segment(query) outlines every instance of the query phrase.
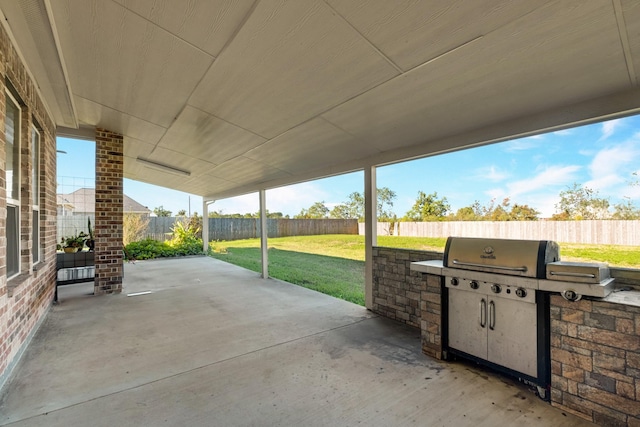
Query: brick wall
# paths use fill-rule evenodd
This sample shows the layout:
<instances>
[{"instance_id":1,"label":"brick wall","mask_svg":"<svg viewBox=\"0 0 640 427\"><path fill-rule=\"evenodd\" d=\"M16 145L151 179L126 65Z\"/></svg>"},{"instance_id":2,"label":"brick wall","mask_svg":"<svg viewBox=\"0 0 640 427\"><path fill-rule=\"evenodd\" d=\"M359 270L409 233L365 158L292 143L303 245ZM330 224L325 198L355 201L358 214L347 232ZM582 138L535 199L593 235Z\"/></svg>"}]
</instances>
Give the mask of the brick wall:
<instances>
[{"instance_id":1,"label":"brick wall","mask_svg":"<svg viewBox=\"0 0 640 427\"><path fill-rule=\"evenodd\" d=\"M614 426L640 426L640 307L595 300L584 300L569 303L558 295L551 295L551 314L552 404L601 425Z\"/></svg>"},{"instance_id":2,"label":"brick wall","mask_svg":"<svg viewBox=\"0 0 640 427\"><path fill-rule=\"evenodd\" d=\"M123 136L104 129L96 129L96 166L95 225L94 229L95 243L95 294L120 293L122 289L123 263L122 245L123 235Z\"/></svg>"},{"instance_id":3,"label":"brick wall","mask_svg":"<svg viewBox=\"0 0 640 427\"><path fill-rule=\"evenodd\" d=\"M4 27L0 27L0 169L0 235L0 387L4 382L50 307L55 288L56 160L55 126L39 96L37 88L13 46ZM21 109L20 143L21 147L20 213L20 253L20 274L7 281L6 256L6 218L7 212L5 128L6 94L8 90L12 92ZM32 243L33 222L32 217L33 204L32 199L33 185L31 171L31 146L29 138L31 126L35 126L40 131L40 248L35 248ZM41 250L41 261L34 265L32 258L33 250Z\"/></svg>"}]
</instances>

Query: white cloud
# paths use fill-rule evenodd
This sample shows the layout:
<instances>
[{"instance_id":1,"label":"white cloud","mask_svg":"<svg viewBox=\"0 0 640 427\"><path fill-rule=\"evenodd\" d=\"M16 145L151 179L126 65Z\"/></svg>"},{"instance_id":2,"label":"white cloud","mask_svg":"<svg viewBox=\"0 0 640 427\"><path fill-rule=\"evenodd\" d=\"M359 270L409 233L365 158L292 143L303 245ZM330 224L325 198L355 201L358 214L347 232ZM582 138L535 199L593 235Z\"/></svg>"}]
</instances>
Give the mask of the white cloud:
<instances>
[{"instance_id":1,"label":"white cloud","mask_svg":"<svg viewBox=\"0 0 640 427\"><path fill-rule=\"evenodd\" d=\"M281 212L285 215L288 214L292 216L300 212L304 208L309 208L313 203L318 202L325 201L325 205L330 208L336 205L339 202L329 202L326 200L327 194L320 186L311 182L299 184L267 190L266 197L267 209L271 212ZM242 213L256 213L259 209L259 197L258 193L252 193L241 196L220 200L211 205L209 210L221 212L225 214Z\"/></svg>"},{"instance_id":2,"label":"white cloud","mask_svg":"<svg viewBox=\"0 0 640 427\"><path fill-rule=\"evenodd\" d=\"M510 175L506 172L502 171L494 165L493 165L477 169L474 174L476 179L480 179L486 181L499 182L504 180Z\"/></svg>"},{"instance_id":3,"label":"white cloud","mask_svg":"<svg viewBox=\"0 0 640 427\"><path fill-rule=\"evenodd\" d=\"M499 188L494 188L496 189L491 189L485 192L489 197L490 199L494 199L500 203L506 196L506 194L504 190Z\"/></svg>"},{"instance_id":4,"label":"white cloud","mask_svg":"<svg viewBox=\"0 0 640 427\"><path fill-rule=\"evenodd\" d=\"M633 171L631 167L635 166L636 162L640 159L640 149L637 142L632 140L628 142L605 148L597 152L589 166L591 178L584 186L594 189L603 189L610 188L628 181L628 177Z\"/></svg>"},{"instance_id":5,"label":"white cloud","mask_svg":"<svg viewBox=\"0 0 640 427\"><path fill-rule=\"evenodd\" d=\"M512 152L523 151L533 149L539 146L540 140L544 139L544 135L535 135L533 136L524 138L511 141L504 143L504 148L506 152Z\"/></svg>"},{"instance_id":6,"label":"white cloud","mask_svg":"<svg viewBox=\"0 0 640 427\"><path fill-rule=\"evenodd\" d=\"M565 136L570 135L574 132L570 129L564 129L562 130L556 131L552 133L552 135L557 136Z\"/></svg>"},{"instance_id":7,"label":"white cloud","mask_svg":"<svg viewBox=\"0 0 640 427\"><path fill-rule=\"evenodd\" d=\"M534 207L540 212L539 217L542 218L550 218L555 212L556 214L555 206L560 200L559 195L538 195L531 201L525 201L527 205Z\"/></svg>"},{"instance_id":8,"label":"white cloud","mask_svg":"<svg viewBox=\"0 0 640 427\"><path fill-rule=\"evenodd\" d=\"M214 203L209 205L209 212L216 211L225 214L231 214L238 213L242 214L247 213L256 213L259 209L259 199L258 192L244 195L215 201Z\"/></svg>"},{"instance_id":9,"label":"white cloud","mask_svg":"<svg viewBox=\"0 0 640 427\"><path fill-rule=\"evenodd\" d=\"M584 183L583 186L584 187L595 190L602 190L606 189L611 188L625 182L619 175L613 174L601 176L596 179L592 179Z\"/></svg>"},{"instance_id":10,"label":"white cloud","mask_svg":"<svg viewBox=\"0 0 640 427\"><path fill-rule=\"evenodd\" d=\"M577 165L571 165L567 166L550 166L540 170L538 174L533 177L512 182L507 185L507 193L509 197L513 197L532 192L570 183L575 180L576 173L581 167Z\"/></svg>"},{"instance_id":11,"label":"white cloud","mask_svg":"<svg viewBox=\"0 0 640 427\"><path fill-rule=\"evenodd\" d=\"M615 130L622 124L622 119L615 119L613 120L607 121L603 123L602 124L602 134L599 140L600 141L606 140L607 139L614 134Z\"/></svg>"}]
</instances>

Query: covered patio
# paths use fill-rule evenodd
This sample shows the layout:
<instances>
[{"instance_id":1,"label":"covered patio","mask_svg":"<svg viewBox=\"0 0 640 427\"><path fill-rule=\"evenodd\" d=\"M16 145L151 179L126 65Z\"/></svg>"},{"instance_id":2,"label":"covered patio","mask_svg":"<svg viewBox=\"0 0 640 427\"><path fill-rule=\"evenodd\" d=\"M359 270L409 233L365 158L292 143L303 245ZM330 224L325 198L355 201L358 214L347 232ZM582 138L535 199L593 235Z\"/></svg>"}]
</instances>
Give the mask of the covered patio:
<instances>
[{"instance_id":1,"label":"covered patio","mask_svg":"<svg viewBox=\"0 0 640 427\"><path fill-rule=\"evenodd\" d=\"M419 331L370 313L366 308L277 280L263 280L255 273L206 257L125 264L124 293L101 297L90 296L92 285L81 284L60 288L60 304L54 306L26 353L0 404L0 424L13 426L216 425L454 425L459 426L528 425L578 426L591 424L542 402L522 384L485 372L469 364L445 363L421 355Z\"/></svg>"},{"instance_id":2,"label":"covered patio","mask_svg":"<svg viewBox=\"0 0 640 427\"><path fill-rule=\"evenodd\" d=\"M25 425L192 425L435 424L448 425L581 424L569 411L601 424L639 425L640 308L636 305L586 300L571 306L557 295L551 298L551 400L553 408L511 382L456 363L444 364L421 355L418 332L374 314L374 252L378 251L376 229L377 167L640 113L640 8L635 0L437 1L335 0L253 1L0 0L0 125L5 131L1 150L0 233L6 249L0 253L0 424ZM367 309L269 279L266 226L266 190L353 171L364 171L365 299ZM124 177L203 196L202 216L216 199L259 193L263 253L261 276L205 258L122 265L122 202ZM95 286L68 288L61 292L62 305L52 306L56 279L56 135L96 140ZM397 281L404 295L390 295L397 312L403 300L414 312L405 316L423 327L422 350L436 358L442 357L443 329L432 318L442 319L442 280L404 277ZM625 285L638 287L637 270L615 278ZM139 290L152 293L128 297Z\"/></svg>"}]
</instances>

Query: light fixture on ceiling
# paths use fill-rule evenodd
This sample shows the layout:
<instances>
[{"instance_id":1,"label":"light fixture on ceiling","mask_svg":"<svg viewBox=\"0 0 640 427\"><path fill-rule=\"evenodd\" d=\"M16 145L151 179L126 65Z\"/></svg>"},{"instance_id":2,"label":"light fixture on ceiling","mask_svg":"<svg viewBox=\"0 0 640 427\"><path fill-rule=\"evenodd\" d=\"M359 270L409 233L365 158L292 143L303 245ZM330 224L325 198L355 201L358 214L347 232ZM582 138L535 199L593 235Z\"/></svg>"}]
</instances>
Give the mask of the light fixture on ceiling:
<instances>
[{"instance_id":1,"label":"light fixture on ceiling","mask_svg":"<svg viewBox=\"0 0 640 427\"><path fill-rule=\"evenodd\" d=\"M136 161L144 165L161 171L168 172L180 175L186 176L190 176L191 172L171 166L165 164L150 160L141 157L137 157Z\"/></svg>"}]
</instances>

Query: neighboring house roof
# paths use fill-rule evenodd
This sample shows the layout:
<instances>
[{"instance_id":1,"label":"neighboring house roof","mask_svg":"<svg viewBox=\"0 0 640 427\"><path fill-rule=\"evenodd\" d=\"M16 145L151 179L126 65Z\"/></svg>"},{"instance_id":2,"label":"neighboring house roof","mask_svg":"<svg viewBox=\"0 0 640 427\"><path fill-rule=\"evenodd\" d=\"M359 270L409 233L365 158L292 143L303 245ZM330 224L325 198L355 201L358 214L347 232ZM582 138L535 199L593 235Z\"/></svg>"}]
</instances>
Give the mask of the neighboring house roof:
<instances>
[{"instance_id":1,"label":"neighboring house roof","mask_svg":"<svg viewBox=\"0 0 640 427\"><path fill-rule=\"evenodd\" d=\"M57 206L63 206L66 208L73 209L74 205L66 198L66 195L62 194L57 194Z\"/></svg>"},{"instance_id":2,"label":"neighboring house roof","mask_svg":"<svg viewBox=\"0 0 640 427\"><path fill-rule=\"evenodd\" d=\"M68 194L57 194L57 204L59 205L72 206L75 212L95 212L95 189L91 188L82 188ZM148 208L126 195L124 195L123 206L123 212L150 214L151 212Z\"/></svg>"}]
</instances>

